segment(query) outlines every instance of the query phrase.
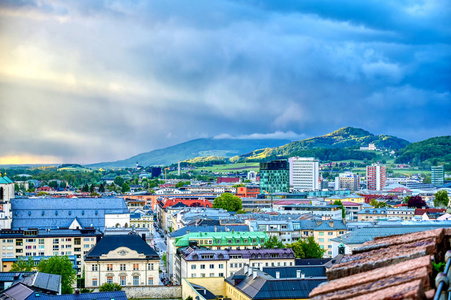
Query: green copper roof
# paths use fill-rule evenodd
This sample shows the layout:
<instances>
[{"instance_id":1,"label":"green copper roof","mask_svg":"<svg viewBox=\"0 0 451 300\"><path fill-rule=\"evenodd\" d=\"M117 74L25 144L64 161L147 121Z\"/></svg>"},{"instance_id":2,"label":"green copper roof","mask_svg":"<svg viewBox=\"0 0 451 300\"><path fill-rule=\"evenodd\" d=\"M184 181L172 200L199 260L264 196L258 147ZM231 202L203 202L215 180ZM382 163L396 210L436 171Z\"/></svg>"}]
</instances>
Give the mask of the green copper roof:
<instances>
[{"instance_id":1,"label":"green copper roof","mask_svg":"<svg viewBox=\"0 0 451 300\"><path fill-rule=\"evenodd\" d=\"M268 238L266 232L230 232L200 232L190 233L175 239L175 247L182 247L189 246L189 241L199 241L199 246L254 246L263 245Z\"/></svg>"},{"instance_id":2,"label":"green copper roof","mask_svg":"<svg viewBox=\"0 0 451 300\"><path fill-rule=\"evenodd\" d=\"M6 176L0 176L0 184L10 184L14 182L12 181Z\"/></svg>"}]
</instances>

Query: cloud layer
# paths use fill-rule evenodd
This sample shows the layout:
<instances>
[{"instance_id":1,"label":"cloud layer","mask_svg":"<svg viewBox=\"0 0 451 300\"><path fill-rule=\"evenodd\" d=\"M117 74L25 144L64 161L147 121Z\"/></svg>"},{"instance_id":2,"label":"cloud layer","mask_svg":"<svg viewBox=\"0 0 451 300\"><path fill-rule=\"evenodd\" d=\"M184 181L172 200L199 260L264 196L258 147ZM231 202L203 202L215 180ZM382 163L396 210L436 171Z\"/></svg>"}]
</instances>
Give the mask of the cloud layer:
<instances>
[{"instance_id":1,"label":"cloud layer","mask_svg":"<svg viewBox=\"0 0 451 300\"><path fill-rule=\"evenodd\" d=\"M143 152L195 138L211 136L259 137L290 136L294 139L326 133L344 126L361 127L376 134L391 134L413 141L450 133L451 29L446 25L451 17L451 9L448 1L298 1L112 1L11 1L0 3L0 116L3 139L0 156L32 156L53 157L58 161L84 163L121 159Z\"/></svg>"}]
</instances>

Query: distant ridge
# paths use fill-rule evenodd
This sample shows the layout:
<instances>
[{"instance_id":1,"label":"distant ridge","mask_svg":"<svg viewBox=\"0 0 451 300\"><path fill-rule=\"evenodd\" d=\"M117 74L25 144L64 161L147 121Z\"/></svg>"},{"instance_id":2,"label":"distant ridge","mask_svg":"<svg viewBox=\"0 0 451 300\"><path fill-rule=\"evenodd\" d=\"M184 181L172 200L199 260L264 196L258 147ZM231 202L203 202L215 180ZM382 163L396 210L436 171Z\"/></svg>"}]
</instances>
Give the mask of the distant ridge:
<instances>
[{"instance_id":1,"label":"distant ridge","mask_svg":"<svg viewBox=\"0 0 451 300\"><path fill-rule=\"evenodd\" d=\"M113 162L104 162L87 165L87 167L94 168L117 168L134 167L138 161L141 166L162 165L167 165L181 161L192 159L198 157L216 156L227 157L227 158L247 153L256 149L281 146L292 141L283 139L224 139L202 138L189 141L162 149L155 150L137 155L127 159Z\"/></svg>"}]
</instances>

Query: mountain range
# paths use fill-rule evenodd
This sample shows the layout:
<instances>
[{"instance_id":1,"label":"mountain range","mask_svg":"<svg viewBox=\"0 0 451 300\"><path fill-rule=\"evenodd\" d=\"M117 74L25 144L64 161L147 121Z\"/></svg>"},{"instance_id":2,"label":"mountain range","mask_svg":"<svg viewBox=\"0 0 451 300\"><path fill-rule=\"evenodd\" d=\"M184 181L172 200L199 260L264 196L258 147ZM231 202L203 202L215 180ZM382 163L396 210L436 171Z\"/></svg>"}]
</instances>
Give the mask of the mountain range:
<instances>
[{"instance_id":1,"label":"mountain range","mask_svg":"<svg viewBox=\"0 0 451 300\"><path fill-rule=\"evenodd\" d=\"M298 155L307 156L314 156L320 159L344 159L351 158L362 159L366 158L371 159L374 154L358 150L359 147L366 146L370 143L374 143L378 149L402 149L411 143L407 141L390 135L374 135L363 129L351 127L346 127L325 135L297 141L275 139L226 139L204 138L189 141L169 147L140 154L127 159L113 162L105 162L87 165L92 168L116 168L133 167L138 163L143 166L158 165L167 165L182 161L196 159L200 161L204 159L219 158L226 158L232 162L243 161L255 161L272 158Z\"/></svg>"}]
</instances>

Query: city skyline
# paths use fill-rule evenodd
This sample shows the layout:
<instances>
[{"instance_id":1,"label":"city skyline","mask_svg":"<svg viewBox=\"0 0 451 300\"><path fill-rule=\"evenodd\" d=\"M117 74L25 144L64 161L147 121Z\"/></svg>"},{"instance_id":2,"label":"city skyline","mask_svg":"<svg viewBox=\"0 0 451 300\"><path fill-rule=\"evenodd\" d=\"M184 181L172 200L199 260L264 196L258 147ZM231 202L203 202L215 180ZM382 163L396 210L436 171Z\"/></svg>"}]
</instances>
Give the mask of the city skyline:
<instances>
[{"instance_id":1,"label":"city skyline","mask_svg":"<svg viewBox=\"0 0 451 300\"><path fill-rule=\"evenodd\" d=\"M446 26L451 10L446 1L404 2L304 1L295 3L244 1L145 2L111 1L104 2L78 1L8 1L0 3L0 116L3 140L0 149L0 163L91 163L117 160L201 137L264 137L296 140L321 135L346 126L360 127L374 134L394 135L412 142L440 135L450 135L451 123L446 113L451 111L450 76L451 64L450 29Z\"/></svg>"}]
</instances>

